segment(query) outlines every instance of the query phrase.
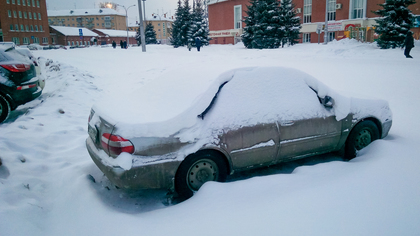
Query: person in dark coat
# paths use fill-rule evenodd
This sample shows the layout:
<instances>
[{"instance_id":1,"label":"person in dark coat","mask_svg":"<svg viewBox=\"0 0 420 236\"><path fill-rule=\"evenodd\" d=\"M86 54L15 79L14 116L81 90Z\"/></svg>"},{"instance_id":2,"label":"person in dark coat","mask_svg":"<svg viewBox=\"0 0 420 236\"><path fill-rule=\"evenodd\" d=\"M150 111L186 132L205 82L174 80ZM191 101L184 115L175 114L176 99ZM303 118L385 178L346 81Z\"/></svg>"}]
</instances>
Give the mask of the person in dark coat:
<instances>
[{"instance_id":1,"label":"person in dark coat","mask_svg":"<svg viewBox=\"0 0 420 236\"><path fill-rule=\"evenodd\" d=\"M198 36L195 40L196 48L197 46L197 51L200 51L201 43L201 41Z\"/></svg>"},{"instance_id":2,"label":"person in dark coat","mask_svg":"<svg viewBox=\"0 0 420 236\"><path fill-rule=\"evenodd\" d=\"M116 46L116 42L114 40L112 43L112 46L115 50Z\"/></svg>"},{"instance_id":3,"label":"person in dark coat","mask_svg":"<svg viewBox=\"0 0 420 236\"><path fill-rule=\"evenodd\" d=\"M122 50L123 48L123 42L124 41L120 40L120 46Z\"/></svg>"},{"instance_id":4,"label":"person in dark coat","mask_svg":"<svg viewBox=\"0 0 420 236\"><path fill-rule=\"evenodd\" d=\"M410 31L408 31L405 40L404 44L405 48L404 54L406 57L407 58L413 58L410 54L411 49L414 47L414 40L412 34L412 32Z\"/></svg>"},{"instance_id":5,"label":"person in dark coat","mask_svg":"<svg viewBox=\"0 0 420 236\"><path fill-rule=\"evenodd\" d=\"M127 49L127 41L124 41L123 44L124 49Z\"/></svg>"}]
</instances>

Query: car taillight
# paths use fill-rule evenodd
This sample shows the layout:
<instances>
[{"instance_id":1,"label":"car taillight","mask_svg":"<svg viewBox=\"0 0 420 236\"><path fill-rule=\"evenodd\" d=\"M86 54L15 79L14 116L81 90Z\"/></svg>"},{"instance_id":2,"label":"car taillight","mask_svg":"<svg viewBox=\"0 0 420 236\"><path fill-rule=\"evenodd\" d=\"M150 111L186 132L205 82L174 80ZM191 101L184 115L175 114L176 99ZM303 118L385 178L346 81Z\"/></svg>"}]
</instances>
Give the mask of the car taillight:
<instances>
[{"instance_id":1,"label":"car taillight","mask_svg":"<svg viewBox=\"0 0 420 236\"><path fill-rule=\"evenodd\" d=\"M37 84L31 84L29 85L19 86L18 85L17 90L22 90L32 88L37 86Z\"/></svg>"},{"instance_id":2,"label":"car taillight","mask_svg":"<svg viewBox=\"0 0 420 236\"><path fill-rule=\"evenodd\" d=\"M4 65L0 65L4 68L12 72L23 72L27 71L31 69L31 66L28 64L6 64Z\"/></svg>"},{"instance_id":3,"label":"car taillight","mask_svg":"<svg viewBox=\"0 0 420 236\"><path fill-rule=\"evenodd\" d=\"M104 133L101 138L101 144L104 150L112 156L117 156L123 152L132 153L134 153L134 147L132 143L128 140L121 137L122 136L113 135L108 133Z\"/></svg>"}]
</instances>

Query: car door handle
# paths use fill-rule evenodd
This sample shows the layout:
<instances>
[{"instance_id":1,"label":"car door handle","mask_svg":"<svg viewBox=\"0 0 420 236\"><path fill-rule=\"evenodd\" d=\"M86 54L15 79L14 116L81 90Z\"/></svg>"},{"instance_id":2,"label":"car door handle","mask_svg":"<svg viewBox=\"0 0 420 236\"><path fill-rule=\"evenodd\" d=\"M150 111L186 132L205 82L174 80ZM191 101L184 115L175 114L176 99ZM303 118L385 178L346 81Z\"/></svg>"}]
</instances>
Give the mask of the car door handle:
<instances>
[{"instance_id":1,"label":"car door handle","mask_svg":"<svg viewBox=\"0 0 420 236\"><path fill-rule=\"evenodd\" d=\"M282 121L280 122L281 126L290 126L294 125L294 121Z\"/></svg>"}]
</instances>

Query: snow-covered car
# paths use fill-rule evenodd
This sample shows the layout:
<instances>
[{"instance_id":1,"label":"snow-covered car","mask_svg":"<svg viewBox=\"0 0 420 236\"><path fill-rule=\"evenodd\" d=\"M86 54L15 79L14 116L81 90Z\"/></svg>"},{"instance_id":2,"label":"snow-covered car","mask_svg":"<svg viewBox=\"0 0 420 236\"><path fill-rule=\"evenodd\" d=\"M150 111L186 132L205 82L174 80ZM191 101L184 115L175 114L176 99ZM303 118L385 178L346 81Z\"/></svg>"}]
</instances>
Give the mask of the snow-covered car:
<instances>
[{"instance_id":1,"label":"snow-covered car","mask_svg":"<svg viewBox=\"0 0 420 236\"><path fill-rule=\"evenodd\" d=\"M42 94L42 88L40 84L40 78L37 74L35 66L29 58L24 56L16 51L14 45L0 45L0 123L7 119L11 111L15 109L19 106L33 100Z\"/></svg>"},{"instance_id":2,"label":"snow-covered car","mask_svg":"<svg viewBox=\"0 0 420 236\"><path fill-rule=\"evenodd\" d=\"M343 96L332 90L308 74L294 69L278 67L257 67L236 69L224 73L217 78L209 88L193 101L185 101L191 105L184 106L182 110L168 106L163 109L158 106L149 104L168 92L144 90L117 100L116 98L93 107L89 119L88 131L89 135L86 141L87 149L92 159L109 180L118 187L132 189L164 189L173 190L182 197L188 198L207 181L224 181L229 174L252 168L267 166L282 162L324 153L340 151L347 160L354 158L357 152L375 140L387 136L392 124L392 114L386 101L375 99L361 99ZM165 102L171 103L177 97L168 97ZM140 94L149 100L135 98Z\"/></svg>"},{"instance_id":3,"label":"snow-covered car","mask_svg":"<svg viewBox=\"0 0 420 236\"><path fill-rule=\"evenodd\" d=\"M15 47L15 49L17 52L25 57L28 57L32 62L34 64L37 76L39 79L39 85L43 90L45 86L45 79L42 75L41 70L39 63L37 59L28 48L23 47L19 46L21 47Z\"/></svg>"}]
</instances>

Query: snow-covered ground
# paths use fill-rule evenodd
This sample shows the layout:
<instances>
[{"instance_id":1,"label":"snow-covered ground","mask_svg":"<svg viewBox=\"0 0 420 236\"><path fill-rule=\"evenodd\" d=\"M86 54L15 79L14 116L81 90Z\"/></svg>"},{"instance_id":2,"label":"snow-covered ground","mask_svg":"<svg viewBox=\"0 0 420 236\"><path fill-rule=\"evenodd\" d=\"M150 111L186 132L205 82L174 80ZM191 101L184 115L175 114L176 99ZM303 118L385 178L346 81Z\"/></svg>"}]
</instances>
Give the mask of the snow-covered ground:
<instances>
[{"instance_id":1,"label":"snow-covered ground","mask_svg":"<svg viewBox=\"0 0 420 236\"><path fill-rule=\"evenodd\" d=\"M118 49L96 47L68 50L32 51L43 63L50 62L43 70L46 80L46 87L41 97L18 108L0 128L0 154L3 164L0 168L0 235L90 235L331 235L420 235L420 126L418 122L420 114L420 46L418 42L412 52L414 59L405 59L402 49L382 50L373 45L344 40L326 45L304 44L273 50L247 50L241 45L214 45L203 48L201 52L161 45L148 46L145 54L140 48ZM91 160L86 150L87 122L91 106L107 98L123 96L153 82L169 92L179 88L201 89L210 83L210 79L229 69L247 66L280 66L298 68L314 76L335 90L388 100L393 113L393 127L385 140L379 140L360 152L357 158L349 162L340 161L339 157L331 154L232 176L227 183L207 183L191 199L176 205L165 205L165 192L127 192L113 187ZM184 99L188 94L180 93L172 99ZM192 78L186 75L201 74Z\"/></svg>"}]
</instances>

